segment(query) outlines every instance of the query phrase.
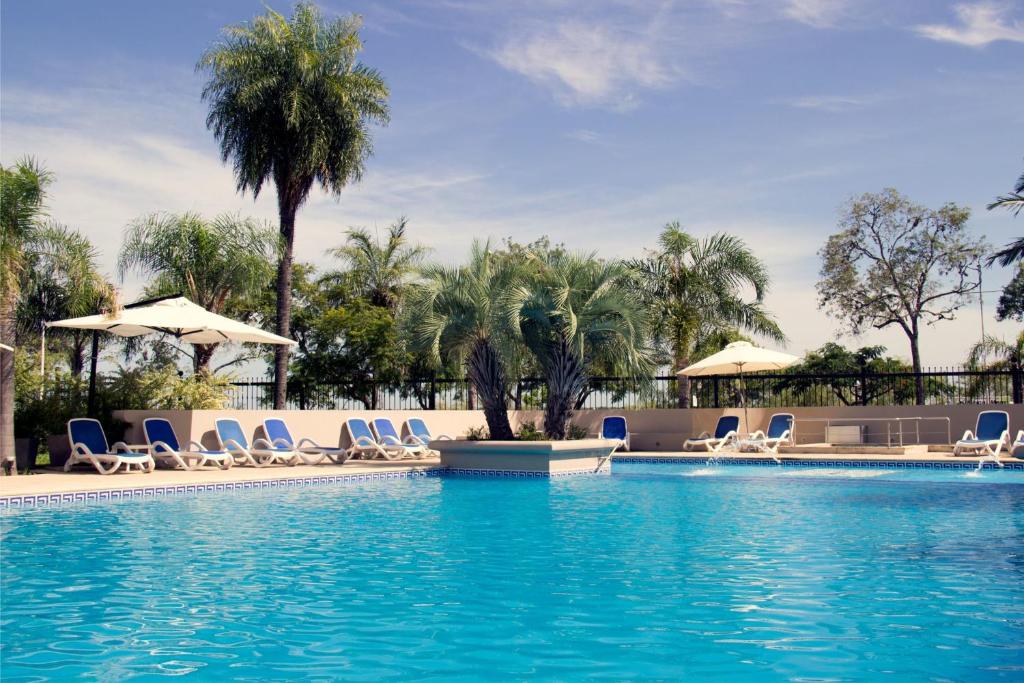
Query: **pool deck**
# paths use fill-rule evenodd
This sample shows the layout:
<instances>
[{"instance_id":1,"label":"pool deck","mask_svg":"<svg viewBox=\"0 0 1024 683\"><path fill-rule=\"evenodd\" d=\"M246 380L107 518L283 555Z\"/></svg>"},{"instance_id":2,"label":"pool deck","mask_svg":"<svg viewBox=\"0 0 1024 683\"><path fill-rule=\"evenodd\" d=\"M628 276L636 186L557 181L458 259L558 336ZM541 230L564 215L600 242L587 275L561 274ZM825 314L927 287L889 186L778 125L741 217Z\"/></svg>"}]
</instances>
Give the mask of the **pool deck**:
<instances>
[{"instance_id":1,"label":"pool deck","mask_svg":"<svg viewBox=\"0 0 1024 683\"><path fill-rule=\"evenodd\" d=\"M0 477L0 498L49 494L83 493L149 487L167 487L202 484L206 485L300 479L309 477L361 475L387 473L427 472L442 469L438 457L414 460L392 461L349 461L343 465L325 464L318 465L274 466L264 468L234 467L228 470L212 469L185 471L159 468L153 473L121 473L103 476L83 467L69 473L57 470L38 470L29 475ZM976 464L980 458L932 452L926 455L903 455L898 457L874 454L789 454L780 456L781 460L790 462L826 460L831 463L883 462ZM656 452L635 451L617 454L612 458L641 458L651 460L705 462L713 454L696 452ZM720 458L735 462L744 461L763 462L767 456L762 454L717 454ZM1024 459L1004 457L1000 461L1007 464L1024 463Z\"/></svg>"}]
</instances>

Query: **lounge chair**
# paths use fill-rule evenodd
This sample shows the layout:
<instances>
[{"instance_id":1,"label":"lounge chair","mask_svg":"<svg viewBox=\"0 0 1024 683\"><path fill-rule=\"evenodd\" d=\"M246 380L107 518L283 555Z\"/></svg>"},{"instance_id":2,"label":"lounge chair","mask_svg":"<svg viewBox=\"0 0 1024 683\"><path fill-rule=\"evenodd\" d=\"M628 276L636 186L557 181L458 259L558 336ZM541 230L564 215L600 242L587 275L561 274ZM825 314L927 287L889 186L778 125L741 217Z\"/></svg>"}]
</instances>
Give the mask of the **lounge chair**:
<instances>
[{"instance_id":1,"label":"lounge chair","mask_svg":"<svg viewBox=\"0 0 1024 683\"><path fill-rule=\"evenodd\" d=\"M264 432L270 442L275 447L294 449L306 464L317 464L328 458L336 464L342 464L350 457L347 449L342 448L321 446L311 439L305 437L296 443L291 434L286 422L280 418L268 418L263 421Z\"/></svg>"},{"instance_id":2,"label":"lounge chair","mask_svg":"<svg viewBox=\"0 0 1024 683\"><path fill-rule=\"evenodd\" d=\"M403 457L406 449L402 446L384 446L378 442L365 419L361 418L350 418L345 421L344 427L349 439L350 445L348 449L349 457L362 456L367 456L371 459L378 457L393 460Z\"/></svg>"},{"instance_id":3,"label":"lounge chair","mask_svg":"<svg viewBox=\"0 0 1024 683\"><path fill-rule=\"evenodd\" d=\"M1010 447L1009 426L1009 417L1006 411L983 411L978 416L975 433L967 430L959 441L955 444L954 455L961 455L967 453L997 457L1003 446Z\"/></svg>"},{"instance_id":4,"label":"lounge chair","mask_svg":"<svg viewBox=\"0 0 1024 683\"><path fill-rule=\"evenodd\" d=\"M794 415L787 413L779 413L772 416L766 431L758 430L751 434L749 443L756 448L776 453L781 445L794 445Z\"/></svg>"},{"instance_id":5,"label":"lounge chair","mask_svg":"<svg viewBox=\"0 0 1024 683\"><path fill-rule=\"evenodd\" d=\"M410 418L406 420L404 428L407 433L407 441L410 437L414 437L418 442L424 446L428 446L431 440L453 440L452 437L446 434L432 435L424 420L420 418Z\"/></svg>"},{"instance_id":6,"label":"lounge chair","mask_svg":"<svg viewBox=\"0 0 1024 683\"><path fill-rule=\"evenodd\" d=\"M627 427L626 418L622 416L605 416L602 421L601 427L599 431L598 438L614 440L619 442L615 449L621 447L626 451L630 451L630 435Z\"/></svg>"},{"instance_id":7,"label":"lounge chair","mask_svg":"<svg viewBox=\"0 0 1024 683\"><path fill-rule=\"evenodd\" d=\"M236 464L245 464L260 467L281 463L291 466L296 465L300 458L298 453L292 448L283 448L275 447L264 439L255 439L251 448L238 421L229 417L216 420L216 433L221 447L232 455Z\"/></svg>"},{"instance_id":8,"label":"lounge chair","mask_svg":"<svg viewBox=\"0 0 1024 683\"><path fill-rule=\"evenodd\" d=\"M740 420L738 416L720 416L714 434L704 432L694 438L687 439L684 443L684 450L689 451L699 448L712 452L717 452L725 445L737 437Z\"/></svg>"},{"instance_id":9,"label":"lounge chair","mask_svg":"<svg viewBox=\"0 0 1024 683\"><path fill-rule=\"evenodd\" d=\"M138 467L140 471L151 472L155 469L155 462L149 454L132 452L124 442L116 442L110 447L100 421L90 418L74 418L67 422L68 437L71 445L71 452L63 471L68 472L77 463L90 463L102 476L116 472L122 465L126 471L131 471L132 466Z\"/></svg>"},{"instance_id":10,"label":"lounge chair","mask_svg":"<svg viewBox=\"0 0 1024 683\"><path fill-rule=\"evenodd\" d=\"M391 419L386 417L379 417L372 420L371 427L379 445L388 448L403 449L403 455L411 457L433 452L416 437L411 436L401 439Z\"/></svg>"},{"instance_id":11,"label":"lounge chair","mask_svg":"<svg viewBox=\"0 0 1024 683\"><path fill-rule=\"evenodd\" d=\"M169 461L172 465L185 470L194 470L212 463L222 469L229 469L234 463L233 455L223 450L218 451L205 449L202 444L191 440L187 445L187 449L182 448L170 422L163 418L146 418L143 423L143 431L151 453L155 460Z\"/></svg>"}]
</instances>

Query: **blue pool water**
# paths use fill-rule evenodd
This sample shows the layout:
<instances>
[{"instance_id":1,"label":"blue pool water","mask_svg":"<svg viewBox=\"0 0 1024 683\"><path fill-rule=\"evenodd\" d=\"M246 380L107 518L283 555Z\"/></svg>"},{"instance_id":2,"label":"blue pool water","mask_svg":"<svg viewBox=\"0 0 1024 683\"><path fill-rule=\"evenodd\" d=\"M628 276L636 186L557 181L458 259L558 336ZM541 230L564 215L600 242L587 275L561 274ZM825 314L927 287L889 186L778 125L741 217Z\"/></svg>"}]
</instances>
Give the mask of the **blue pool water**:
<instances>
[{"instance_id":1,"label":"blue pool water","mask_svg":"<svg viewBox=\"0 0 1024 683\"><path fill-rule=\"evenodd\" d=\"M549 678L736 680L1021 680L1024 676L1024 473L842 470L807 468L616 465L611 476L521 480L436 477L269 491L225 492L3 513L0 672L5 681L167 679L234 681Z\"/></svg>"}]
</instances>

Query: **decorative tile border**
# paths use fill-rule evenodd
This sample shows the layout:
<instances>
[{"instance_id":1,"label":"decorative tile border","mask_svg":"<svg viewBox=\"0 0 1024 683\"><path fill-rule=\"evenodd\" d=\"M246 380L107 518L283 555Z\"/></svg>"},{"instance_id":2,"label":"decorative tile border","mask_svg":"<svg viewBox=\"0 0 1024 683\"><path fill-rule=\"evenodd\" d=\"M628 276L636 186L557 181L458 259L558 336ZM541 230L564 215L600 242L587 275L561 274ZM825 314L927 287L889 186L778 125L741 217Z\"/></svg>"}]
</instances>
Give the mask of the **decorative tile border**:
<instances>
[{"instance_id":1,"label":"decorative tile border","mask_svg":"<svg viewBox=\"0 0 1024 683\"><path fill-rule=\"evenodd\" d=\"M552 479L587 475L610 474L611 470L610 466L604 465L598 470L591 468L561 471L557 472L540 471L498 470L459 468L447 468L441 472L441 477L480 477L503 478L533 478Z\"/></svg>"},{"instance_id":2,"label":"decorative tile border","mask_svg":"<svg viewBox=\"0 0 1024 683\"><path fill-rule=\"evenodd\" d=\"M0 509L11 508L49 506L82 502L120 500L138 498L162 497L170 495L241 490L292 488L347 483L440 476L444 468L432 468L415 470L373 472L354 474L323 475L303 477L228 482L181 484L87 491L0 496Z\"/></svg>"},{"instance_id":3,"label":"decorative tile border","mask_svg":"<svg viewBox=\"0 0 1024 683\"><path fill-rule=\"evenodd\" d=\"M716 459L715 463L727 466L748 466L799 467L804 466L838 468L932 469L945 469L968 470L977 469L979 463L967 461L954 462L935 460L921 461L899 460L811 460L807 459L775 461L769 458L749 458L737 459L725 457ZM709 458L673 457L613 456L613 462L625 464L682 464L698 466L707 466ZM1024 471L1024 463L1003 463L1003 469ZM1001 469L992 461L983 461L983 469Z\"/></svg>"}]
</instances>

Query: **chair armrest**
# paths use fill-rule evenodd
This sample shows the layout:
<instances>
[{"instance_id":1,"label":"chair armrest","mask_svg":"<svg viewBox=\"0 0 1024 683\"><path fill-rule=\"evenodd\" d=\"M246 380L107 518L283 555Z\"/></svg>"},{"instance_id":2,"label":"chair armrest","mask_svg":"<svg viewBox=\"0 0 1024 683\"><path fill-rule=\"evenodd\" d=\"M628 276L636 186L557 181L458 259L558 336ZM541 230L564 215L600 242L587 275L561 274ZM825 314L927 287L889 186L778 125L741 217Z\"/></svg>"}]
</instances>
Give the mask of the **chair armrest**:
<instances>
[{"instance_id":1,"label":"chair armrest","mask_svg":"<svg viewBox=\"0 0 1024 683\"><path fill-rule=\"evenodd\" d=\"M389 435L384 435L379 438L379 443L383 445L400 445L403 443L393 436Z\"/></svg>"},{"instance_id":2,"label":"chair armrest","mask_svg":"<svg viewBox=\"0 0 1024 683\"><path fill-rule=\"evenodd\" d=\"M255 438L252 444L253 448L261 448L272 449L276 448L275 444L265 439L261 438ZM288 446L289 449L292 446Z\"/></svg>"},{"instance_id":3,"label":"chair armrest","mask_svg":"<svg viewBox=\"0 0 1024 683\"><path fill-rule=\"evenodd\" d=\"M72 445L72 452L80 452L84 455L93 455L90 449L83 442L77 442Z\"/></svg>"},{"instance_id":4,"label":"chair armrest","mask_svg":"<svg viewBox=\"0 0 1024 683\"><path fill-rule=\"evenodd\" d=\"M721 440L724 442L734 439L738 438L738 433L734 430L730 430Z\"/></svg>"},{"instance_id":5,"label":"chair armrest","mask_svg":"<svg viewBox=\"0 0 1024 683\"><path fill-rule=\"evenodd\" d=\"M118 441L110 446L110 451L114 453L121 451L130 452L127 443L123 441Z\"/></svg>"},{"instance_id":6,"label":"chair armrest","mask_svg":"<svg viewBox=\"0 0 1024 683\"><path fill-rule=\"evenodd\" d=\"M404 439L402 443L410 445L426 446L423 440L418 437L414 435L409 435Z\"/></svg>"},{"instance_id":7,"label":"chair armrest","mask_svg":"<svg viewBox=\"0 0 1024 683\"><path fill-rule=\"evenodd\" d=\"M293 448L294 446L293 444L282 437L272 441L272 445L276 447L289 448Z\"/></svg>"},{"instance_id":8,"label":"chair armrest","mask_svg":"<svg viewBox=\"0 0 1024 683\"><path fill-rule=\"evenodd\" d=\"M1017 434L1013 443L1024 443L1024 430L1019 430Z\"/></svg>"},{"instance_id":9,"label":"chair armrest","mask_svg":"<svg viewBox=\"0 0 1024 683\"><path fill-rule=\"evenodd\" d=\"M972 439L974 438L973 434L971 430L966 430L961 438L961 440L965 440Z\"/></svg>"},{"instance_id":10,"label":"chair armrest","mask_svg":"<svg viewBox=\"0 0 1024 683\"><path fill-rule=\"evenodd\" d=\"M193 449L198 452L202 451L207 450L202 444L194 440L190 440L188 444L188 449Z\"/></svg>"},{"instance_id":11,"label":"chair armrest","mask_svg":"<svg viewBox=\"0 0 1024 683\"><path fill-rule=\"evenodd\" d=\"M303 437L296 446L299 448L306 447L306 446L314 448L322 448L318 443L307 437Z\"/></svg>"},{"instance_id":12,"label":"chair armrest","mask_svg":"<svg viewBox=\"0 0 1024 683\"><path fill-rule=\"evenodd\" d=\"M454 440L454 437L451 436L446 434L442 434L435 437L434 436L434 440Z\"/></svg>"},{"instance_id":13,"label":"chair armrest","mask_svg":"<svg viewBox=\"0 0 1024 683\"><path fill-rule=\"evenodd\" d=\"M379 444L370 438L365 436L361 436L353 440L353 445L366 446L373 446L377 447Z\"/></svg>"},{"instance_id":14,"label":"chair armrest","mask_svg":"<svg viewBox=\"0 0 1024 683\"><path fill-rule=\"evenodd\" d=\"M170 447L170 445L165 442L157 439L149 444L151 453L156 454L173 453L177 453L176 449Z\"/></svg>"},{"instance_id":15,"label":"chair armrest","mask_svg":"<svg viewBox=\"0 0 1024 683\"><path fill-rule=\"evenodd\" d=\"M750 439L767 439L767 435L764 431L759 429L750 434Z\"/></svg>"},{"instance_id":16,"label":"chair armrest","mask_svg":"<svg viewBox=\"0 0 1024 683\"><path fill-rule=\"evenodd\" d=\"M249 451L244 447L236 441L232 439L227 439L229 440L223 442L224 449L231 450L240 451L244 453Z\"/></svg>"}]
</instances>

